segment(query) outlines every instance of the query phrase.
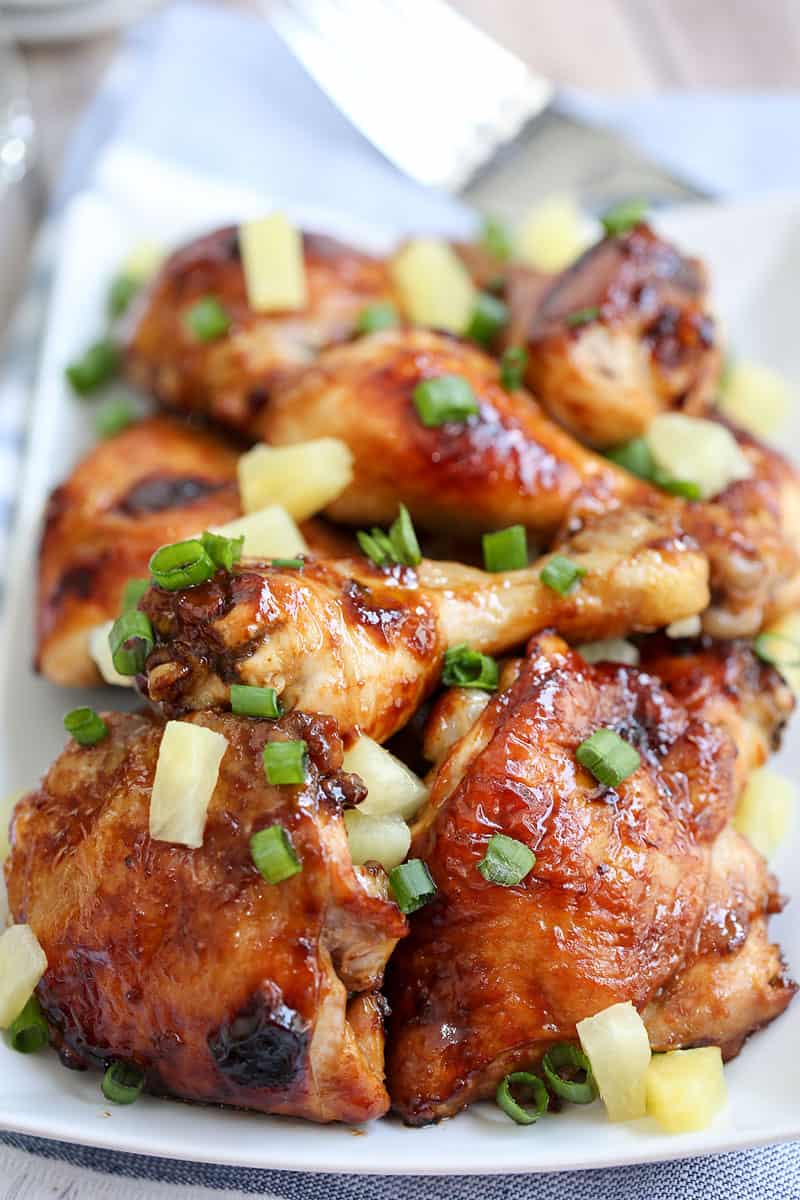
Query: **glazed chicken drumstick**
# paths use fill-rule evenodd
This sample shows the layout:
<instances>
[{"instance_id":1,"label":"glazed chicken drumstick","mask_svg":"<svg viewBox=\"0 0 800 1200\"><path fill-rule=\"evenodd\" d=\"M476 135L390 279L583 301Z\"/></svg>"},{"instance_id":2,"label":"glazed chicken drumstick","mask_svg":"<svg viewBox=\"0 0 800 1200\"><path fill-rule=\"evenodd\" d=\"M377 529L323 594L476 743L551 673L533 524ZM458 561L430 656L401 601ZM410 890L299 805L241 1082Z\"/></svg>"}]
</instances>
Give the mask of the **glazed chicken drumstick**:
<instances>
[{"instance_id":1,"label":"glazed chicken drumstick","mask_svg":"<svg viewBox=\"0 0 800 1200\"><path fill-rule=\"evenodd\" d=\"M547 558L524 570L493 575L455 563L423 561L418 568L379 569L365 559L307 562L299 570L244 560L232 573L218 572L210 582L178 592L152 586L139 604L151 621L156 643L146 660L144 690L167 715L228 704L230 683L275 687L285 707L321 711L335 716L344 733L357 729L381 742L405 724L438 679L446 649L465 642L488 654L507 651L553 623L575 640L614 636L636 629L656 628L701 612L708 600L706 559L663 513L630 510L612 512L575 536L564 550L585 573L578 587L563 596L539 577Z\"/></svg>"},{"instance_id":2,"label":"glazed chicken drumstick","mask_svg":"<svg viewBox=\"0 0 800 1200\"><path fill-rule=\"evenodd\" d=\"M53 1040L65 1064L80 1069L120 1060L143 1071L148 1091L324 1121L358 1122L381 1116L390 1104L383 1082L383 1006L378 992L385 963L407 923L387 894L383 870L352 867L341 807L364 799L362 782L341 771L342 745L332 719L295 713L276 723L219 714L198 714L187 719L228 739L200 848L153 839L149 833L149 802L164 725L149 715L105 715L109 735L93 747L70 743L34 792L16 807L6 877L13 918L31 925L47 956L48 968L36 991ZM267 882L256 866L248 843L251 835L278 823L288 833L302 869L279 883ZM309 754L305 784L272 786L265 779L261 753L267 742L304 740Z\"/></svg>"},{"instance_id":3,"label":"glazed chicken drumstick","mask_svg":"<svg viewBox=\"0 0 800 1200\"><path fill-rule=\"evenodd\" d=\"M354 456L354 481L327 509L332 518L360 525L392 521L402 501L422 527L475 533L519 522L536 537L550 539L578 508L592 514L623 504L647 503L678 514L684 529L695 537L711 562L712 605L703 620L713 636L744 636L754 632L782 607L797 602L800 577L800 477L784 458L742 434L738 439L752 467L752 477L735 483L707 503L679 501L582 446L550 420L527 393L503 388L497 363L469 344L426 331L396 331L373 335L324 353L292 386L280 391L263 415L262 431L266 441L283 445L332 434L347 442ZM451 375L468 382L478 410L461 420L426 427L415 405L415 389L426 380Z\"/></svg>"},{"instance_id":4,"label":"glazed chicken drumstick","mask_svg":"<svg viewBox=\"0 0 800 1200\"><path fill-rule=\"evenodd\" d=\"M386 1068L394 1104L406 1121L419 1125L454 1113L473 1100L490 1095L508 1071L533 1068L552 1043L576 1039L575 1023L619 1001L630 1001L643 1012L654 1049L717 1043L729 1057L749 1033L783 1011L795 991L766 935L766 916L780 907L775 883L759 856L729 827L737 790L736 746L729 731L750 723L761 728L749 741L757 763L791 710L792 699L778 675L741 646L698 654L686 673L705 669L710 678L687 708L653 674L608 662L591 666L554 634L535 638L508 689L494 698L438 769L428 805L417 824L411 855L424 859L439 891L431 902L411 917L411 931L392 960L387 986L392 1014ZM575 760L576 748L599 728L612 729L639 752L640 764L615 788L604 787ZM536 854L531 871L514 887L491 883L477 868L496 832L521 841ZM725 687L733 677L751 686L737 696Z\"/></svg>"}]
</instances>

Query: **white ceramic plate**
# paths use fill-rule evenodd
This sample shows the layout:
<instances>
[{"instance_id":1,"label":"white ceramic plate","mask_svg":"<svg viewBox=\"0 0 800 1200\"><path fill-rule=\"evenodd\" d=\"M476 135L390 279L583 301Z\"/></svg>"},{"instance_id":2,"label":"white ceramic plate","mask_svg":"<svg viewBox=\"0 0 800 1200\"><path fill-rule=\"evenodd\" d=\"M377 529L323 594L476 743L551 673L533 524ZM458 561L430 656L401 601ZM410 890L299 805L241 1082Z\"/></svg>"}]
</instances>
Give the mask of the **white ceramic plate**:
<instances>
[{"instance_id":1,"label":"white ceramic plate","mask_svg":"<svg viewBox=\"0 0 800 1200\"><path fill-rule=\"evenodd\" d=\"M162 0L52 0L15 0L0 6L0 21L6 34L15 40L32 44L90 37L109 32L131 22L159 4Z\"/></svg>"},{"instance_id":2,"label":"white ceramic plate","mask_svg":"<svg viewBox=\"0 0 800 1200\"><path fill-rule=\"evenodd\" d=\"M600 1105L572 1109L528 1129L515 1126L487 1103L439 1126L411 1131L392 1118L355 1130L145 1098L130 1108L112 1108L101 1097L98 1074L68 1072L48 1052L29 1058L14 1054L0 1041L0 1125L33 1134L146 1154L271 1168L380 1173L473 1173L571 1170L695 1155L800 1137L800 1086L790 1065L800 1059L800 999L786 1014L751 1040L727 1072L731 1105L709 1130L693 1135L665 1136L647 1119L624 1125L609 1124ZM98 329L108 279L128 246L144 237L160 236L164 241L267 207L265 200L206 181L188 180L123 154L105 172L100 189L76 199L68 216L55 280L32 422L32 434L15 549L10 566L0 685L0 732L4 790L29 785L46 768L63 743L61 715L87 693L58 691L31 674L33 569L38 528L47 490L63 477L91 437L87 411L67 394L62 381L63 366ZM794 198L675 212L661 223L687 247L701 253L712 267L718 304L737 350L770 363L800 381L800 338L797 333L796 281L800 278L800 206ZM800 855L791 836L774 862L785 891L798 899L771 927L796 972L800 972ZM353 237L349 221L326 214L296 214L315 226ZM784 771L800 776L800 726L778 763ZM97 706L114 706L127 694L107 691L92 698ZM800 423L795 416L785 443L796 446ZM358 231L371 247L381 246L380 233Z\"/></svg>"}]
</instances>

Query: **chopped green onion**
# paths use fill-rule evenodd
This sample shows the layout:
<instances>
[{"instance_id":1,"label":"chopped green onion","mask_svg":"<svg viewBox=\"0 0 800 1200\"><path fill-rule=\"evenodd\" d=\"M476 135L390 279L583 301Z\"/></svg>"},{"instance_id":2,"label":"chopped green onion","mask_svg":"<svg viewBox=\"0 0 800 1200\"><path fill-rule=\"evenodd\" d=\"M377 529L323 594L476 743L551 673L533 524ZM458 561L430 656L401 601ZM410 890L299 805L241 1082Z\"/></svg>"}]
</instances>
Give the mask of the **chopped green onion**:
<instances>
[{"instance_id":1,"label":"chopped green onion","mask_svg":"<svg viewBox=\"0 0 800 1200\"><path fill-rule=\"evenodd\" d=\"M302 570L305 564L302 558L297 557L295 558L275 558L271 560L271 566L277 568Z\"/></svg>"},{"instance_id":2,"label":"chopped green onion","mask_svg":"<svg viewBox=\"0 0 800 1200\"><path fill-rule=\"evenodd\" d=\"M647 202L642 199L630 199L614 206L605 212L601 219L606 236L615 236L626 232L640 223L644 220L647 212Z\"/></svg>"},{"instance_id":3,"label":"chopped green onion","mask_svg":"<svg viewBox=\"0 0 800 1200\"><path fill-rule=\"evenodd\" d=\"M702 490L699 484L693 481L679 479L671 476L661 468L656 465L652 477L653 484L669 494L691 500L697 500L701 498Z\"/></svg>"},{"instance_id":4,"label":"chopped green onion","mask_svg":"<svg viewBox=\"0 0 800 1200\"><path fill-rule=\"evenodd\" d=\"M483 347L488 347L508 322L509 311L507 305L489 292L479 292L476 299L469 323L466 330L466 337Z\"/></svg>"},{"instance_id":5,"label":"chopped green onion","mask_svg":"<svg viewBox=\"0 0 800 1200\"><path fill-rule=\"evenodd\" d=\"M488 842L484 858L477 864L477 868L483 877L489 882L504 886L514 886L520 883L531 871L536 861L534 853L522 842L503 834L494 834Z\"/></svg>"},{"instance_id":6,"label":"chopped green onion","mask_svg":"<svg viewBox=\"0 0 800 1200\"><path fill-rule=\"evenodd\" d=\"M230 318L226 310L214 296L205 296L194 303L185 314L185 323L192 334L198 341L207 342L215 340L225 335L231 326Z\"/></svg>"},{"instance_id":7,"label":"chopped green onion","mask_svg":"<svg viewBox=\"0 0 800 1200\"><path fill-rule=\"evenodd\" d=\"M480 238L480 244L485 251L493 257L504 262L511 258L513 250L513 238L508 228L502 221L495 217L487 216L484 220Z\"/></svg>"},{"instance_id":8,"label":"chopped green onion","mask_svg":"<svg viewBox=\"0 0 800 1200\"><path fill-rule=\"evenodd\" d=\"M421 560L421 552L411 518L405 506L401 504L398 516L387 533L375 526L370 532L358 531L356 536L363 554L377 565L382 567L391 564L417 566Z\"/></svg>"},{"instance_id":9,"label":"chopped green onion","mask_svg":"<svg viewBox=\"0 0 800 1200\"><path fill-rule=\"evenodd\" d=\"M546 564L540 572L540 580L548 587L562 595L568 594L586 573L586 568L581 567L562 555L556 553Z\"/></svg>"},{"instance_id":10,"label":"chopped green onion","mask_svg":"<svg viewBox=\"0 0 800 1200\"><path fill-rule=\"evenodd\" d=\"M374 528L371 533L364 531L357 531L356 536L359 546L364 556L369 559L378 566L384 566L393 561L390 549L388 549L382 539L386 536L380 529Z\"/></svg>"},{"instance_id":11,"label":"chopped green onion","mask_svg":"<svg viewBox=\"0 0 800 1200\"><path fill-rule=\"evenodd\" d=\"M394 868L389 875L389 885L400 910L405 914L412 913L431 901L437 893L436 886L425 863L419 859L412 859Z\"/></svg>"},{"instance_id":12,"label":"chopped green onion","mask_svg":"<svg viewBox=\"0 0 800 1200\"><path fill-rule=\"evenodd\" d=\"M800 644L794 640L782 634L767 632L762 632L755 637L753 644L754 653L765 662L778 668L792 668L800 666Z\"/></svg>"},{"instance_id":13,"label":"chopped green onion","mask_svg":"<svg viewBox=\"0 0 800 1200\"><path fill-rule=\"evenodd\" d=\"M356 328L359 334L370 334L399 326L399 317L395 306L389 302L375 302L362 309L357 319Z\"/></svg>"},{"instance_id":14,"label":"chopped green onion","mask_svg":"<svg viewBox=\"0 0 800 1200\"><path fill-rule=\"evenodd\" d=\"M123 589L121 611L125 612L137 609L140 601L150 585L149 579L130 578L125 584Z\"/></svg>"},{"instance_id":15,"label":"chopped green onion","mask_svg":"<svg viewBox=\"0 0 800 1200\"><path fill-rule=\"evenodd\" d=\"M611 728L600 728L580 744L576 751L576 758L579 763L592 773L599 782L609 787L615 787L630 776L640 765L640 756L636 749L624 740Z\"/></svg>"},{"instance_id":16,"label":"chopped green onion","mask_svg":"<svg viewBox=\"0 0 800 1200\"><path fill-rule=\"evenodd\" d=\"M80 359L67 366L65 373L66 377L74 391L80 395L87 395L97 390L117 374L120 364L120 356L117 348L109 339L103 339L90 346Z\"/></svg>"},{"instance_id":17,"label":"chopped green onion","mask_svg":"<svg viewBox=\"0 0 800 1200\"><path fill-rule=\"evenodd\" d=\"M500 360L500 368L501 384L505 390L512 392L520 388L523 382L528 360L528 354L525 348L520 346L516 346L505 349Z\"/></svg>"},{"instance_id":18,"label":"chopped green onion","mask_svg":"<svg viewBox=\"0 0 800 1200\"><path fill-rule=\"evenodd\" d=\"M150 558L149 565L153 581L163 589L173 591L200 585L208 580L214 575L216 568L214 562L200 539L191 539L184 541L161 546Z\"/></svg>"},{"instance_id":19,"label":"chopped green onion","mask_svg":"<svg viewBox=\"0 0 800 1200\"><path fill-rule=\"evenodd\" d=\"M303 784L307 776L307 746L304 740L268 742L263 751L263 762L267 781L272 785L295 784Z\"/></svg>"},{"instance_id":20,"label":"chopped green onion","mask_svg":"<svg viewBox=\"0 0 800 1200\"><path fill-rule=\"evenodd\" d=\"M425 380L416 385L413 394L413 403L422 422L426 427L437 427L449 422L462 422L479 412L479 405L469 381L461 376L446 374Z\"/></svg>"},{"instance_id":21,"label":"chopped green onion","mask_svg":"<svg viewBox=\"0 0 800 1200\"><path fill-rule=\"evenodd\" d=\"M200 538L202 544L215 566L230 572L241 557L244 543L244 535L234 538L230 538L223 535L205 531Z\"/></svg>"},{"instance_id":22,"label":"chopped green onion","mask_svg":"<svg viewBox=\"0 0 800 1200\"><path fill-rule=\"evenodd\" d=\"M484 565L486 570L492 573L522 569L528 565L527 537L525 529L522 525L514 525L506 529L484 534L482 538Z\"/></svg>"},{"instance_id":23,"label":"chopped green onion","mask_svg":"<svg viewBox=\"0 0 800 1200\"><path fill-rule=\"evenodd\" d=\"M700 499L701 489L695 481L683 480L673 477L656 463L645 438L634 438L628 442L606 451L606 457L633 474L670 494L693 500Z\"/></svg>"},{"instance_id":24,"label":"chopped green onion","mask_svg":"<svg viewBox=\"0 0 800 1200\"><path fill-rule=\"evenodd\" d=\"M87 746L95 745L108 735L108 726L92 707L79 707L68 712L63 719L64 728L80 745Z\"/></svg>"},{"instance_id":25,"label":"chopped green onion","mask_svg":"<svg viewBox=\"0 0 800 1200\"><path fill-rule=\"evenodd\" d=\"M109 633L109 642L114 668L120 675L132 676L141 673L148 655L154 646L154 638L151 623L146 614L138 610L131 610L122 613L114 623Z\"/></svg>"},{"instance_id":26,"label":"chopped green onion","mask_svg":"<svg viewBox=\"0 0 800 1200\"><path fill-rule=\"evenodd\" d=\"M97 434L102 438L109 438L121 432L133 423L139 415L139 411L136 405L129 397L117 397L107 401L98 408L95 414L94 423Z\"/></svg>"},{"instance_id":27,"label":"chopped green onion","mask_svg":"<svg viewBox=\"0 0 800 1200\"><path fill-rule=\"evenodd\" d=\"M231 709L235 714L253 717L263 717L273 719L279 718L284 712L275 688L233 684L230 688Z\"/></svg>"},{"instance_id":28,"label":"chopped green onion","mask_svg":"<svg viewBox=\"0 0 800 1200\"><path fill-rule=\"evenodd\" d=\"M112 281L109 291L107 302L107 309L109 317L114 320L122 316L128 309L132 300L142 287L142 281L131 274L124 273L116 276Z\"/></svg>"},{"instance_id":29,"label":"chopped green onion","mask_svg":"<svg viewBox=\"0 0 800 1200\"><path fill-rule=\"evenodd\" d=\"M579 1048L569 1043L564 1042L556 1044L549 1049L542 1059L542 1069L551 1090L561 1098L573 1103L580 1104L590 1103L598 1096L598 1090L587 1055ZM583 1073L584 1079L566 1078L560 1072L565 1068L573 1072Z\"/></svg>"},{"instance_id":30,"label":"chopped green onion","mask_svg":"<svg viewBox=\"0 0 800 1200\"><path fill-rule=\"evenodd\" d=\"M37 998L33 994L26 1003L23 1009L7 1029L6 1037L9 1045L17 1052L25 1054L34 1053L47 1044L49 1038L48 1027L43 1015Z\"/></svg>"},{"instance_id":31,"label":"chopped green onion","mask_svg":"<svg viewBox=\"0 0 800 1200\"><path fill-rule=\"evenodd\" d=\"M447 687L469 687L480 688L492 691L498 687L499 669L494 659L472 648L466 642L447 649L444 659L442 681Z\"/></svg>"},{"instance_id":32,"label":"chopped green onion","mask_svg":"<svg viewBox=\"0 0 800 1200\"><path fill-rule=\"evenodd\" d=\"M577 310L565 316L564 320L566 325L571 328L578 327L596 320L600 315L600 310L599 306L588 306Z\"/></svg>"},{"instance_id":33,"label":"chopped green onion","mask_svg":"<svg viewBox=\"0 0 800 1200\"><path fill-rule=\"evenodd\" d=\"M549 1098L546 1087L539 1077L529 1072L519 1071L507 1075L498 1086L495 1096L497 1105L517 1124L528 1125L535 1123L548 1108ZM516 1100L511 1093L512 1086L529 1093L531 1101L527 1104Z\"/></svg>"},{"instance_id":34,"label":"chopped green onion","mask_svg":"<svg viewBox=\"0 0 800 1200\"><path fill-rule=\"evenodd\" d=\"M104 1097L112 1103L123 1105L135 1102L143 1088L145 1079L144 1072L135 1065L117 1061L111 1064L105 1072L101 1087Z\"/></svg>"},{"instance_id":35,"label":"chopped green onion","mask_svg":"<svg viewBox=\"0 0 800 1200\"><path fill-rule=\"evenodd\" d=\"M302 870L302 866L295 850L289 834L281 825L276 824L256 832L250 839L250 850L254 864L266 881L271 884L277 884L293 876Z\"/></svg>"}]
</instances>

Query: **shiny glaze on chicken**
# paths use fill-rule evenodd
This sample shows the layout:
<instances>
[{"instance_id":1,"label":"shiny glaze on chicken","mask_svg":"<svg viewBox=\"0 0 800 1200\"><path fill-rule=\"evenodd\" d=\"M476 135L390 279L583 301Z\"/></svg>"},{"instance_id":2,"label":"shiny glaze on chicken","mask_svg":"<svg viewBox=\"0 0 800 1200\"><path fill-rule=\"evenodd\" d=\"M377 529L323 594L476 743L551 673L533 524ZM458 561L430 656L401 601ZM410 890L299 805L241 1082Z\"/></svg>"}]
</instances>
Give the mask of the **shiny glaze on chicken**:
<instances>
[{"instance_id":1,"label":"shiny glaze on chicken","mask_svg":"<svg viewBox=\"0 0 800 1200\"><path fill-rule=\"evenodd\" d=\"M303 238L308 303L302 311L261 314L252 310L248 304L237 229L229 226L194 241L169 257L142 302L136 308L125 352L126 369L129 379L169 408L201 413L230 428L247 434L278 383L312 361L321 347L347 339L354 333L359 314L367 304L392 299L386 263L327 237L306 233ZM210 341L196 340L186 323L186 314L193 304L205 296L213 296L223 305L231 321L229 333Z\"/></svg>"},{"instance_id":2,"label":"shiny glaze on chicken","mask_svg":"<svg viewBox=\"0 0 800 1200\"><path fill-rule=\"evenodd\" d=\"M536 307L527 327L528 384L551 416L585 443L600 447L614 446L642 434L658 412L673 408L700 416L714 395L721 365L720 339L709 309L705 271L699 260L686 257L642 223L620 236L606 237L591 247L553 283Z\"/></svg>"},{"instance_id":3,"label":"shiny glaze on chicken","mask_svg":"<svg viewBox=\"0 0 800 1200\"><path fill-rule=\"evenodd\" d=\"M766 913L777 906L774 885L763 864L728 827L736 796L736 747L723 723L712 724L682 705L652 674L614 664L589 665L554 634L534 640L510 687L491 701L468 733L453 747L436 774L428 807L418 821L411 853L425 860L440 892L436 899L411 918L411 933L393 957L387 985L392 1012L386 1070L394 1105L408 1123L419 1124L452 1114L471 1101L489 1095L509 1070L533 1067L551 1043L575 1039L576 1022L621 1000L645 1010L654 1049L711 1041L708 1014L730 1002L719 1040L729 1054L755 1026L775 1016L790 1001L794 988L784 977L777 950L762 943ZM599 727L612 727L641 752L641 766L615 790L601 786L575 760L576 747ZM516 887L500 887L485 880L476 868L494 832L502 832L530 846L537 856L532 872ZM688 1002L702 971L708 971L708 953L730 956L716 991L708 987L702 1012ZM732 965L740 949L758 967L753 977ZM725 915L736 912L741 926L724 943ZM758 680L762 688L783 688L767 669Z\"/></svg>"},{"instance_id":4,"label":"shiny glaze on chicken","mask_svg":"<svg viewBox=\"0 0 800 1200\"><path fill-rule=\"evenodd\" d=\"M395 903L386 899L383 871L353 870L341 810L364 797L363 784L340 770L342 746L332 719L295 713L276 723L208 713L188 718L228 738L200 850L150 839L148 832L149 801L163 725L149 715L105 715L111 734L92 748L69 744L39 787L17 807L6 874L12 915L32 926L48 958L48 969L36 992L64 1063L79 1069L121 1059L142 1068L150 1091L323 1121L362 1121L383 1115L389 1103L383 1080L383 1006L378 990L386 960L407 926ZM278 885L267 884L252 861L249 836L276 823L288 830L303 870ZM266 784L261 751L267 742L302 737L310 750L306 784L278 787Z\"/></svg>"},{"instance_id":5,"label":"shiny glaze on chicken","mask_svg":"<svg viewBox=\"0 0 800 1200\"><path fill-rule=\"evenodd\" d=\"M554 623L575 640L621 635L633 629L656 628L704 609L708 596L705 558L662 515L645 511L614 512L596 522L590 539L581 531L568 551L576 564L587 570L577 589L563 596L539 579L544 560L522 571L490 574L455 563L423 561L418 568L379 569L365 559L309 562L299 571L244 560L231 574L220 572L207 584L177 592L151 586L140 605L152 622L157 642L146 663L145 693L168 714L227 704L230 683L275 687L286 706L333 714L344 732L359 730L382 741L406 723L437 680L446 648L464 642L491 654L518 646L533 633Z\"/></svg>"}]
</instances>

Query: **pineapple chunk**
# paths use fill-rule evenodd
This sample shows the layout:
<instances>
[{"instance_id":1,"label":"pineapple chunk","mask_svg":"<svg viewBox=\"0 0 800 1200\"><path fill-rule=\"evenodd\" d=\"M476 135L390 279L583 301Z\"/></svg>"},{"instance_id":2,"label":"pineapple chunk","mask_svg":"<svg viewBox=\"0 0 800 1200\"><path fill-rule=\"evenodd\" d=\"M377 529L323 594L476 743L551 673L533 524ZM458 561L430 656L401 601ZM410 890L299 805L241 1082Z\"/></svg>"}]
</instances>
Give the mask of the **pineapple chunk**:
<instances>
[{"instance_id":1,"label":"pineapple chunk","mask_svg":"<svg viewBox=\"0 0 800 1200\"><path fill-rule=\"evenodd\" d=\"M702 499L709 499L717 495L733 482L752 476L752 466L729 430L719 423L674 412L660 414L651 422L646 435L647 444L658 466L676 479L696 483Z\"/></svg>"},{"instance_id":2,"label":"pineapple chunk","mask_svg":"<svg viewBox=\"0 0 800 1200\"><path fill-rule=\"evenodd\" d=\"M122 676L114 667L109 640L109 634L114 623L113 621L107 621L93 628L89 635L89 652L104 682L117 686L134 687L134 676Z\"/></svg>"},{"instance_id":3,"label":"pineapple chunk","mask_svg":"<svg viewBox=\"0 0 800 1200\"><path fill-rule=\"evenodd\" d=\"M308 553L308 546L295 522L285 509L278 505L273 505L220 526L214 527L209 531L233 538L244 535L243 555L255 558L289 558Z\"/></svg>"},{"instance_id":4,"label":"pineapple chunk","mask_svg":"<svg viewBox=\"0 0 800 1200\"><path fill-rule=\"evenodd\" d=\"M719 399L719 406L722 412L744 428L759 436L766 437L774 433L786 419L791 405L791 395L786 380L778 373L764 366L745 361L738 361L733 364L723 377Z\"/></svg>"},{"instance_id":5,"label":"pineapple chunk","mask_svg":"<svg viewBox=\"0 0 800 1200\"><path fill-rule=\"evenodd\" d=\"M21 790L10 793L0 800L0 865L2 865L10 850L9 832L12 814L17 802L27 793Z\"/></svg>"},{"instance_id":6,"label":"pineapple chunk","mask_svg":"<svg viewBox=\"0 0 800 1200\"><path fill-rule=\"evenodd\" d=\"M771 857L785 836L791 819L795 804L795 789L788 779L766 768L760 768L753 771L739 800L733 822L735 828L767 859Z\"/></svg>"},{"instance_id":7,"label":"pineapple chunk","mask_svg":"<svg viewBox=\"0 0 800 1200\"><path fill-rule=\"evenodd\" d=\"M764 631L787 641L774 643L775 649L779 652L774 663L797 697L800 697L800 663L795 663L795 659L800 659L800 650L796 654L790 643L794 642L800 648L800 612L791 612L782 616ZM786 661L780 661L784 651L789 652L785 655Z\"/></svg>"},{"instance_id":8,"label":"pineapple chunk","mask_svg":"<svg viewBox=\"0 0 800 1200\"><path fill-rule=\"evenodd\" d=\"M421 779L397 758L370 738L362 735L343 757L343 770L360 775L368 789L368 797L357 807L360 812L373 816L396 815L406 819L414 815L428 797L428 791Z\"/></svg>"},{"instance_id":9,"label":"pineapple chunk","mask_svg":"<svg viewBox=\"0 0 800 1200\"><path fill-rule=\"evenodd\" d=\"M590 664L603 661L620 663L633 666L638 666L640 661L640 652L634 644L624 639L618 638L612 638L579 645L576 648Z\"/></svg>"},{"instance_id":10,"label":"pineapple chunk","mask_svg":"<svg viewBox=\"0 0 800 1200\"><path fill-rule=\"evenodd\" d=\"M360 865L372 861L379 862L387 872L404 861L410 848L411 836L408 826L401 817L394 815L373 816L352 808L344 816L353 865Z\"/></svg>"},{"instance_id":11,"label":"pineapple chunk","mask_svg":"<svg viewBox=\"0 0 800 1200\"><path fill-rule=\"evenodd\" d=\"M672 639L676 639L699 636L702 631L702 624L700 616L696 614L673 622L667 626L665 630L666 636Z\"/></svg>"},{"instance_id":12,"label":"pineapple chunk","mask_svg":"<svg viewBox=\"0 0 800 1200\"><path fill-rule=\"evenodd\" d=\"M519 228L516 237L516 256L524 262L542 272L551 273L559 272L571 264L585 248L587 241L584 221L574 198L568 195L555 195L546 199L529 211Z\"/></svg>"},{"instance_id":13,"label":"pineapple chunk","mask_svg":"<svg viewBox=\"0 0 800 1200\"><path fill-rule=\"evenodd\" d=\"M664 1130L673 1133L693 1132L705 1129L727 1102L727 1092L720 1049L716 1045L688 1050L677 1050L653 1056L647 1074L647 1113L658 1121Z\"/></svg>"},{"instance_id":14,"label":"pineapple chunk","mask_svg":"<svg viewBox=\"0 0 800 1200\"><path fill-rule=\"evenodd\" d=\"M25 924L12 926L0 935L0 1029L7 1029L20 1013L47 969L47 959L31 927Z\"/></svg>"},{"instance_id":15,"label":"pineapple chunk","mask_svg":"<svg viewBox=\"0 0 800 1200\"><path fill-rule=\"evenodd\" d=\"M413 323L459 334L465 331L469 323L475 303L476 291L466 267L446 242L433 239L411 240L401 248L392 261L391 272L404 312Z\"/></svg>"},{"instance_id":16,"label":"pineapple chunk","mask_svg":"<svg viewBox=\"0 0 800 1200\"><path fill-rule=\"evenodd\" d=\"M151 795L149 818L149 832L152 839L177 843L193 848L202 847L208 806L216 786L220 764L229 743L222 734L202 726L169 720L162 736Z\"/></svg>"},{"instance_id":17,"label":"pineapple chunk","mask_svg":"<svg viewBox=\"0 0 800 1200\"><path fill-rule=\"evenodd\" d=\"M352 454L346 443L335 437L325 437L305 442L277 447L258 444L238 459L238 476L242 505L247 514L271 504L281 504L295 520L302 521L323 509L347 488L353 479Z\"/></svg>"},{"instance_id":18,"label":"pineapple chunk","mask_svg":"<svg viewBox=\"0 0 800 1200\"><path fill-rule=\"evenodd\" d=\"M646 1083L651 1054L646 1027L632 1002L616 1004L578 1023L576 1028L583 1049L590 1061L597 1084L611 1121L624 1121L644 1116L646 1106Z\"/></svg>"},{"instance_id":19,"label":"pineapple chunk","mask_svg":"<svg viewBox=\"0 0 800 1200\"><path fill-rule=\"evenodd\" d=\"M239 242L249 305L255 312L267 312L303 309L307 302L307 291L302 236L283 214L276 212L265 218L244 223L239 227Z\"/></svg>"}]
</instances>

